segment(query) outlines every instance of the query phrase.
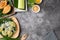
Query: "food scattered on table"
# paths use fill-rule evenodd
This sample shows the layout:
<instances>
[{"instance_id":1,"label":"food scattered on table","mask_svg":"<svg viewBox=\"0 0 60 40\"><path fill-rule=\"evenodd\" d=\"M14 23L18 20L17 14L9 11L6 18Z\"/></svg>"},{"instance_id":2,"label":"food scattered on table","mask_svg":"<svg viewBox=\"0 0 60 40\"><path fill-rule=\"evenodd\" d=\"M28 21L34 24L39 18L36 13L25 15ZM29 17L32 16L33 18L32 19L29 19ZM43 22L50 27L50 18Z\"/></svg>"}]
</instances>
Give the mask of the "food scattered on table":
<instances>
[{"instance_id":1,"label":"food scattered on table","mask_svg":"<svg viewBox=\"0 0 60 40\"><path fill-rule=\"evenodd\" d=\"M41 4L42 2L42 0L35 0L36 5L37 4Z\"/></svg>"},{"instance_id":2,"label":"food scattered on table","mask_svg":"<svg viewBox=\"0 0 60 40\"><path fill-rule=\"evenodd\" d=\"M8 17L6 18L1 18L0 21L0 38L3 38L5 40L6 39L10 40L8 39L15 40L20 40L18 37L19 35L20 30L18 21L17 20L15 17ZM12 11L12 4L11 6L8 0L1 0L0 3L0 16L8 14ZM33 12L36 13L38 13L40 11L40 7L41 6L37 5L42 3L42 0L28 0L27 4L28 2L28 7L31 7ZM14 7L24 10L26 7L26 1L24 0L14 0ZM23 36L22 34L21 40L26 40L26 39L28 36L29 35L25 34Z\"/></svg>"},{"instance_id":3,"label":"food scattered on table","mask_svg":"<svg viewBox=\"0 0 60 40\"><path fill-rule=\"evenodd\" d=\"M25 39L29 36L27 34L23 34L21 38L21 40L27 40Z\"/></svg>"},{"instance_id":4,"label":"food scattered on table","mask_svg":"<svg viewBox=\"0 0 60 40\"><path fill-rule=\"evenodd\" d=\"M13 38L17 38L19 35L19 25L15 17L10 17L12 18L7 18L3 19L5 18L0 19L0 36L2 36L2 38L5 36Z\"/></svg>"},{"instance_id":5,"label":"food scattered on table","mask_svg":"<svg viewBox=\"0 0 60 40\"><path fill-rule=\"evenodd\" d=\"M35 4L32 8L32 11L36 13L38 13L40 10L40 6L36 5Z\"/></svg>"}]
</instances>

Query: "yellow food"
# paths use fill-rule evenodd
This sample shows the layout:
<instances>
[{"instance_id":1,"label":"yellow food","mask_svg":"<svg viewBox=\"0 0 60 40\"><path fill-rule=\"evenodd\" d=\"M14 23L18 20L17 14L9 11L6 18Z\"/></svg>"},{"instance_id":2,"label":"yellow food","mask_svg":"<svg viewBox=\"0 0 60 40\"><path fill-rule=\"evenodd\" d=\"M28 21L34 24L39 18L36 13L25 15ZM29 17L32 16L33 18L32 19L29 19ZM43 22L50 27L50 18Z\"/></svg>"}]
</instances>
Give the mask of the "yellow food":
<instances>
[{"instance_id":1,"label":"yellow food","mask_svg":"<svg viewBox=\"0 0 60 40\"><path fill-rule=\"evenodd\" d=\"M3 28L0 27L0 32L2 32Z\"/></svg>"},{"instance_id":2,"label":"yellow food","mask_svg":"<svg viewBox=\"0 0 60 40\"><path fill-rule=\"evenodd\" d=\"M11 27L15 27L16 26L14 22L9 22L9 23Z\"/></svg>"},{"instance_id":3,"label":"yellow food","mask_svg":"<svg viewBox=\"0 0 60 40\"><path fill-rule=\"evenodd\" d=\"M2 32L2 35L4 36L8 35L6 36L11 37L14 32L15 34L15 30L16 26L14 25L16 25L13 21L10 21L6 22L2 24L1 23L0 32Z\"/></svg>"},{"instance_id":4,"label":"yellow food","mask_svg":"<svg viewBox=\"0 0 60 40\"><path fill-rule=\"evenodd\" d=\"M2 24L1 27L4 28L7 26L4 24Z\"/></svg>"},{"instance_id":5,"label":"yellow food","mask_svg":"<svg viewBox=\"0 0 60 40\"><path fill-rule=\"evenodd\" d=\"M7 5L7 1L1 1L0 4L0 9L2 9Z\"/></svg>"},{"instance_id":6,"label":"yellow food","mask_svg":"<svg viewBox=\"0 0 60 40\"><path fill-rule=\"evenodd\" d=\"M40 8L36 7L38 6L34 6L33 10L36 11Z\"/></svg>"},{"instance_id":7,"label":"yellow food","mask_svg":"<svg viewBox=\"0 0 60 40\"><path fill-rule=\"evenodd\" d=\"M2 35L6 36L7 34L7 32L6 31L2 31Z\"/></svg>"},{"instance_id":8,"label":"yellow food","mask_svg":"<svg viewBox=\"0 0 60 40\"><path fill-rule=\"evenodd\" d=\"M39 4L43 1L41 0L36 0L35 3L37 4Z\"/></svg>"},{"instance_id":9,"label":"yellow food","mask_svg":"<svg viewBox=\"0 0 60 40\"><path fill-rule=\"evenodd\" d=\"M8 5L3 9L3 12L1 13L5 14L9 13L11 9L11 7L12 6Z\"/></svg>"},{"instance_id":10,"label":"yellow food","mask_svg":"<svg viewBox=\"0 0 60 40\"><path fill-rule=\"evenodd\" d=\"M38 5L34 5L32 8L32 11L36 13L40 11L40 7Z\"/></svg>"},{"instance_id":11,"label":"yellow food","mask_svg":"<svg viewBox=\"0 0 60 40\"><path fill-rule=\"evenodd\" d=\"M13 33L10 31L7 32L8 37L11 37Z\"/></svg>"}]
</instances>

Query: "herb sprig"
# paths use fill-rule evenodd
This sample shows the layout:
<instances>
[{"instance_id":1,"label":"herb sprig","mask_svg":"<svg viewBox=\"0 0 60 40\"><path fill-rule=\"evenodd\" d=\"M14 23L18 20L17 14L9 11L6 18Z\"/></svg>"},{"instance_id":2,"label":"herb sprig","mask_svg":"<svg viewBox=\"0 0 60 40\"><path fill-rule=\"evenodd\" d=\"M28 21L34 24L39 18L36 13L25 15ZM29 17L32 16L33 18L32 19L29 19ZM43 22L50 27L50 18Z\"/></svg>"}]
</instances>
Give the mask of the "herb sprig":
<instances>
[{"instance_id":1,"label":"herb sprig","mask_svg":"<svg viewBox=\"0 0 60 40\"><path fill-rule=\"evenodd\" d=\"M16 38L4 37L5 38L0 38L0 40L20 40L19 36L18 38Z\"/></svg>"}]
</instances>

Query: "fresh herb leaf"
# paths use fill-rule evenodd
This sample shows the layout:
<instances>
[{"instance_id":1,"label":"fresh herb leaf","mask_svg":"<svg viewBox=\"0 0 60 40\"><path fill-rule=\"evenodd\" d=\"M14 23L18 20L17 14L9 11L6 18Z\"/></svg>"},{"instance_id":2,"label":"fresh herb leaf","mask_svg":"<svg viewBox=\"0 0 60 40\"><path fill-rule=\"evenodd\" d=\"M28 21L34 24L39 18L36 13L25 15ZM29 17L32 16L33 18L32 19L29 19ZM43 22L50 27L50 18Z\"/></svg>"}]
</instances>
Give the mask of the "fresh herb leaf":
<instances>
[{"instance_id":1,"label":"fresh herb leaf","mask_svg":"<svg viewBox=\"0 0 60 40\"><path fill-rule=\"evenodd\" d=\"M0 39L1 40L20 40L20 38L19 37L14 39L15 38L5 37Z\"/></svg>"},{"instance_id":2,"label":"fresh herb leaf","mask_svg":"<svg viewBox=\"0 0 60 40\"><path fill-rule=\"evenodd\" d=\"M8 4L12 5L12 4L11 0L8 0Z\"/></svg>"},{"instance_id":3,"label":"fresh herb leaf","mask_svg":"<svg viewBox=\"0 0 60 40\"><path fill-rule=\"evenodd\" d=\"M34 5L35 1L36 0L28 0L28 6L31 7Z\"/></svg>"},{"instance_id":4,"label":"fresh herb leaf","mask_svg":"<svg viewBox=\"0 0 60 40\"><path fill-rule=\"evenodd\" d=\"M28 0L28 3L35 3L35 0Z\"/></svg>"},{"instance_id":5,"label":"fresh herb leaf","mask_svg":"<svg viewBox=\"0 0 60 40\"><path fill-rule=\"evenodd\" d=\"M3 16L2 11L1 9L0 12L0 17Z\"/></svg>"}]
</instances>

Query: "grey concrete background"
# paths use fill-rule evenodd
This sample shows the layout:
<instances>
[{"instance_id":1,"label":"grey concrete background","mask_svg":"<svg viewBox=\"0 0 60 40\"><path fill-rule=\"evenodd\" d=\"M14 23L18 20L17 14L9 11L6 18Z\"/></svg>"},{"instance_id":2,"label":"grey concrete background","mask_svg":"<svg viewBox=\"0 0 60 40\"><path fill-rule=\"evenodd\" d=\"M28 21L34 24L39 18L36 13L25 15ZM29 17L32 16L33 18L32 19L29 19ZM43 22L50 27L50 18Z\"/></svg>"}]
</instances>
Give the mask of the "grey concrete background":
<instances>
[{"instance_id":1,"label":"grey concrete background","mask_svg":"<svg viewBox=\"0 0 60 40\"><path fill-rule=\"evenodd\" d=\"M44 37L42 36L44 36L49 32L52 30L58 28L56 27L60 27L60 0L42 0L44 1L40 4L41 10L40 12L36 14L35 12L34 14L30 8L28 12L16 13L15 15L19 21L21 26L21 34L22 34L26 33L30 35L28 36L27 40L43 40Z\"/></svg>"}]
</instances>

